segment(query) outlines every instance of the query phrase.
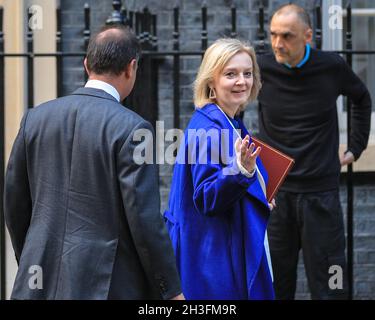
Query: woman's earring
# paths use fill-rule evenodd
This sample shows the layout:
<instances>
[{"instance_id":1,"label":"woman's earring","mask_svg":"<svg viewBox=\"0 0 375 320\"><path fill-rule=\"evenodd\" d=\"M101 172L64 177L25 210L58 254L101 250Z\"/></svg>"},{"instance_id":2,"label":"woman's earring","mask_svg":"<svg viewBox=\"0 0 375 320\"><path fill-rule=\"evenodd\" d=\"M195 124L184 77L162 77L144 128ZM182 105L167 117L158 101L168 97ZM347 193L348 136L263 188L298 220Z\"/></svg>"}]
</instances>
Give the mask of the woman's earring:
<instances>
[{"instance_id":1,"label":"woman's earring","mask_svg":"<svg viewBox=\"0 0 375 320\"><path fill-rule=\"evenodd\" d=\"M209 99L216 99L216 93L214 89L212 88L210 88L209 93Z\"/></svg>"}]
</instances>

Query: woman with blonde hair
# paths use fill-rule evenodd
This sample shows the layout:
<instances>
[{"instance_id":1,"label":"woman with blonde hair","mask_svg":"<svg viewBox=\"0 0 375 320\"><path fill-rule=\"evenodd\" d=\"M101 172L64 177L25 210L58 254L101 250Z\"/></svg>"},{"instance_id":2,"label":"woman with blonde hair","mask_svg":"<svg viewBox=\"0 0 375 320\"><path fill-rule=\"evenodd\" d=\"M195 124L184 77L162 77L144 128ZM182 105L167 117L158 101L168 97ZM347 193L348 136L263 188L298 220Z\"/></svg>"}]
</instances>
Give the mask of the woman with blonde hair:
<instances>
[{"instance_id":1,"label":"woman with blonde hair","mask_svg":"<svg viewBox=\"0 0 375 320\"><path fill-rule=\"evenodd\" d=\"M196 109L189 123L180 147L174 170L170 195L169 208L164 215L174 249L184 294L187 299L273 299L272 272L266 233L266 227L272 205L268 203L264 192L268 177L259 157L260 148L255 148L247 131L238 115L250 102L256 99L261 86L258 66L253 48L239 40L233 39L218 39L205 52L194 86L194 101Z\"/></svg>"}]
</instances>

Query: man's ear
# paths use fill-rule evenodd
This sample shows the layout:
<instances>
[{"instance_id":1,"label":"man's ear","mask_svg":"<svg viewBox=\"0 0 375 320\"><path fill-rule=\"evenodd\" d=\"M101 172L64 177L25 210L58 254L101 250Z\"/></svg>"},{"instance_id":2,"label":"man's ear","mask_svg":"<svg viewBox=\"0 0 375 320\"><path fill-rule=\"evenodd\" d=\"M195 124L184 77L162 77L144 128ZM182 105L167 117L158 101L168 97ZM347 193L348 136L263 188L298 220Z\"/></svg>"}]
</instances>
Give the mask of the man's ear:
<instances>
[{"instance_id":1,"label":"man's ear","mask_svg":"<svg viewBox=\"0 0 375 320\"><path fill-rule=\"evenodd\" d=\"M89 73L87 66L87 57L85 57L84 62L84 67L87 73L88 75Z\"/></svg>"},{"instance_id":2,"label":"man's ear","mask_svg":"<svg viewBox=\"0 0 375 320\"><path fill-rule=\"evenodd\" d=\"M137 61L136 59L132 59L128 65L126 66L125 70L125 74L126 78L131 78L137 71Z\"/></svg>"},{"instance_id":3,"label":"man's ear","mask_svg":"<svg viewBox=\"0 0 375 320\"><path fill-rule=\"evenodd\" d=\"M313 32L311 28L308 28L305 32L305 42L311 44L312 42L313 36Z\"/></svg>"}]
</instances>

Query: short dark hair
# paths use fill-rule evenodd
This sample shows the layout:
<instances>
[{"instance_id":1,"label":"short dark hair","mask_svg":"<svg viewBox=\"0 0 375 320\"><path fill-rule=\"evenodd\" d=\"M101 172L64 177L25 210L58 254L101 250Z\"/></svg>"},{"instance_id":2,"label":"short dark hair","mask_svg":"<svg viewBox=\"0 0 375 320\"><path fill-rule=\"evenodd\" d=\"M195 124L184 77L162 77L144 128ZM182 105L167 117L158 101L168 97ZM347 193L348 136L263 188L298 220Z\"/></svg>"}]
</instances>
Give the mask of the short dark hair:
<instances>
[{"instance_id":1,"label":"short dark hair","mask_svg":"<svg viewBox=\"0 0 375 320\"><path fill-rule=\"evenodd\" d=\"M295 4L291 3L287 3L280 6L273 14L270 21L272 21L273 17L278 14L282 14L284 12L295 12L300 20L309 28L312 28L312 25L311 20L309 15L305 9Z\"/></svg>"},{"instance_id":2,"label":"short dark hair","mask_svg":"<svg viewBox=\"0 0 375 320\"><path fill-rule=\"evenodd\" d=\"M121 25L110 25L104 27L90 39L88 46L86 58L87 58L87 69L91 72L98 74L108 74L119 75L132 60L134 59L138 60L140 55L140 45L135 35L128 26Z\"/></svg>"}]
</instances>

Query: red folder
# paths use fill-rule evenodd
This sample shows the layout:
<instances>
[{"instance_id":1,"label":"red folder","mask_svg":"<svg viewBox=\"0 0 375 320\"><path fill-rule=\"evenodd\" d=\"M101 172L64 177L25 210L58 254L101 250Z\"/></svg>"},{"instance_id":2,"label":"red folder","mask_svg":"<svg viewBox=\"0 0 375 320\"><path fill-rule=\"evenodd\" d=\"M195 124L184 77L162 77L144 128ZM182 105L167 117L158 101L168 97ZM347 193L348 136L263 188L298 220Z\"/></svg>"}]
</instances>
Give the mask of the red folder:
<instances>
[{"instance_id":1,"label":"red folder","mask_svg":"<svg viewBox=\"0 0 375 320\"><path fill-rule=\"evenodd\" d=\"M267 200L270 202L275 196L278 190L284 181L287 175L291 169L295 161L290 157L276 149L270 146L264 142L254 137L251 137L256 147L261 146L260 158L267 172L269 177L268 182L266 189Z\"/></svg>"}]
</instances>

